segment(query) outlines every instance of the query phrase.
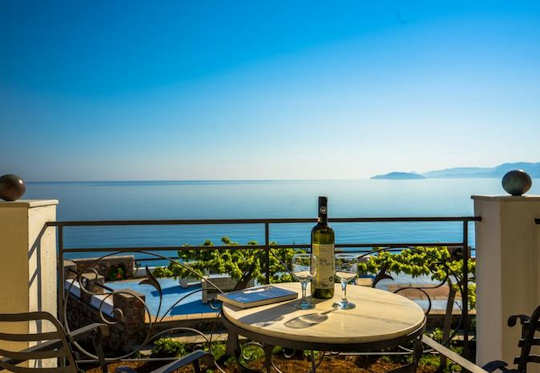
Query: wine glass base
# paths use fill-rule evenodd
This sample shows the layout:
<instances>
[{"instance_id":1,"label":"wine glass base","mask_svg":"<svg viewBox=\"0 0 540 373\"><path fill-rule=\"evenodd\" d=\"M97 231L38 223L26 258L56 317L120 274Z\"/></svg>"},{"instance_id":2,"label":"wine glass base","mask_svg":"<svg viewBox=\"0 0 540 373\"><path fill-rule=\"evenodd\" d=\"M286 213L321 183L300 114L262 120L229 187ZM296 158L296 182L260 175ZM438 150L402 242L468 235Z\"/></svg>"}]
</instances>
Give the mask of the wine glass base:
<instances>
[{"instance_id":1,"label":"wine glass base","mask_svg":"<svg viewBox=\"0 0 540 373\"><path fill-rule=\"evenodd\" d=\"M347 301L341 301L333 303L333 307L334 307L338 309L349 310L349 309L353 309L357 306L355 304Z\"/></svg>"},{"instance_id":2,"label":"wine glass base","mask_svg":"<svg viewBox=\"0 0 540 373\"><path fill-rule=\"evenodd\" d=\"M304 310L314 309L315 307L316 306L312 303L308 301L303 301L295 305L295 308L299 309Z\"/></svg>"}]
</instances>

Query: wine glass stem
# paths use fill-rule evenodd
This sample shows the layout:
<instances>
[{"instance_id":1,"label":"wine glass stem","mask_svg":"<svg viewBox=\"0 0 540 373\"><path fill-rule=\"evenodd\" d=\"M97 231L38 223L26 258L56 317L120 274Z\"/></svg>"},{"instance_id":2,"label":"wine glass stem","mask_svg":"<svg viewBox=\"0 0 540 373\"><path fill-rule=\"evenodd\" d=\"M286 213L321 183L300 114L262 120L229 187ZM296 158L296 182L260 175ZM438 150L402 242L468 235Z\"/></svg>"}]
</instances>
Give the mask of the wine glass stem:
<instances>
[{"instance_id":1,"label":"wine glass stem","mask_svg":"<svg viewBox=\"0 0 540 373\"><path fill-rule=\"evenodd\" d=\"M306 281L301 281L302 295L302 301L305 301L306 295L307 286L308 282Z\"/></svg>"},{"instance_id":2,"label":"wine glass stem","mask_svg":"<svg viewBox=\"0 0 540 373\"><path fill-rule=\"evenodd\" d=\"M342 300L345 304L347 301L347 282L345 281L341 281L342 293Z\"/></svg>"}]
</instances>

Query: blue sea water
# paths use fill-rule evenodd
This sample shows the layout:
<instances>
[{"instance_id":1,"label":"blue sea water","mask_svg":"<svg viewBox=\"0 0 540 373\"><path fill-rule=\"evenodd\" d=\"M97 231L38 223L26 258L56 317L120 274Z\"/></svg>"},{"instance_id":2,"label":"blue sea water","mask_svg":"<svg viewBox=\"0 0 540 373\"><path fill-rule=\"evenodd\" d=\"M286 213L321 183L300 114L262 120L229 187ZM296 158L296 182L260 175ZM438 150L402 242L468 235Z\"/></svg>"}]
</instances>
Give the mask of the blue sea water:
<instances>
[{"instance_id":1,"label":"blue sea water","mask_svg":"<svg viewBox=\"0 0 540 373\"><path fill-rule=\"evenodd\" d=\"M334 217L359 217L456 216L473 215L473 202L470 197L475 194L504 194L499 179L433 179L411 180L375 180L365 179L361 180L281 181L181 181L107 182L27 182L26 199L59 199L57 220L150 219L255 218L303 218L316 216L317 195L327 195L329 199L329 216ZM253 240L264 243L264 225L225 225L203 226L190 226L99 227L67 228L64 234L65 247L78 248L93 247L170 246L189 244L201 244L206 238L218 243L221 237L226 235L241 244ZM337 243L458 242L462 239L462 223L444 222L440 223L347 223L333 224ZM308 243L312 224L271 224L270 239L281 244ZM530 193L540 193L540 179L535 179ZM474 247L474 225L470 223L470 242Z\"/></svg>"}]
</instances>

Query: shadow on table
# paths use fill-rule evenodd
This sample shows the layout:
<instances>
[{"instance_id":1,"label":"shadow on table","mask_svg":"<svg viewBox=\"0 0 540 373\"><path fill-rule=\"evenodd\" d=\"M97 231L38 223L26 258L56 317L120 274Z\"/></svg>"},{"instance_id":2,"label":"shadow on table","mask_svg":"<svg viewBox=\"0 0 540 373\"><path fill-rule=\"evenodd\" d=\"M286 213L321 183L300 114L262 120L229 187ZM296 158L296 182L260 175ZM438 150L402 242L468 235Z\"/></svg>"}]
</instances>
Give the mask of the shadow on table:
<instances>
[{"instance_id":1,"label":"shadow on table","mask_svg":"<svg viewBox=\"0 0 540 373\"><path fill-rule=\"evenodd\" d=\"M284 325L290 328L297 329L302 329L311 327L321 323L328 319L328 315L323 313L310 313L312 314L301 315L287 321Z\"/></svg>"},{"instance_id":2,"label":"shadow on table","mask_svg":"<svg viewBox=\"0 0 540 373\"><path fill-rule=\"evenodd\" d=\"M311 327L320 324L328 319L328 314L337 310L334 307L326 311L320 312L315 312L298 316L294 318L287 321L284 325L290 328L297 329L302 329Z\"/></svg>"},{"instance_id":3,"label":"shadow on table","mask_svg":"<svg viewBox=\"0 0 540 373\"><path fill-rule=\"evenodd\" d=\"M276 306L269 308L244 316L239 319L242 323L251 324L263 327L269 326L276 322L283 321L286 317L286 316L297 312L300 310L296 307L301 300L297 299L289 302L276 304ZM321 323L328 319L328 314L334 311L336 309L332 308L322 312L314 312L297 316L285 322L284 325L291 328L296 329L308 328ZM311 300L315 303L319 302L316 300Z\"/></svg>"}]
</instances>

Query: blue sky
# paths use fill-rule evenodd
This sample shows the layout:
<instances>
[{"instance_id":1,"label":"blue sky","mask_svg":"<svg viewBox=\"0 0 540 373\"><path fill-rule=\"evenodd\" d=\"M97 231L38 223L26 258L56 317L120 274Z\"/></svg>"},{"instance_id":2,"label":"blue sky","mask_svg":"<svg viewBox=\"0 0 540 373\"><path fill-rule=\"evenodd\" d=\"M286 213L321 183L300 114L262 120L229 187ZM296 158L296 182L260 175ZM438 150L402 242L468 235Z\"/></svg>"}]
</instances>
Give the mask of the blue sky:
<instances>
[{"instance_id":1,"label":"blue sky","mask_svg":"<svg viewBox=\"0 0 540 373\"><path fill-rule=\"evenodd\" d=\"M0 1L0 6L0 173L17 173L27 180L239 179L307 179L362 178L391 170L420 171L458 166L489 166L508 161L540 161L540 2L413 2L350 2L174 1L148 2L128 1Z\"/></svg>"}]
</instances>

